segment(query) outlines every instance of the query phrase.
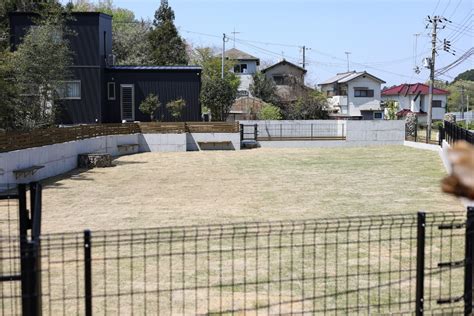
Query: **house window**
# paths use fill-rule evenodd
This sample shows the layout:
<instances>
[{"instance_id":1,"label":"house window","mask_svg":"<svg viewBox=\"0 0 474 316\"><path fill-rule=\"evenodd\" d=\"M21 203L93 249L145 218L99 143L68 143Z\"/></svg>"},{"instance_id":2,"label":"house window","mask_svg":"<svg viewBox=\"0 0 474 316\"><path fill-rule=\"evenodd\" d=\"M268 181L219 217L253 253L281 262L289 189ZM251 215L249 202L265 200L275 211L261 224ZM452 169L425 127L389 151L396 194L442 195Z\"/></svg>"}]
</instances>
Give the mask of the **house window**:
<instances>
[{"instance_id":1,"label":"house window","mask_svg":"<svg viewBox=\"0 0 474 316\"><path fill-rule=\"evenodd\" d=\"M354 94L355 97L374 97L374 90L370 90L366 88L353 88L355 89Z\"/></svg>"},{"instance_id":2,"label":"house window","mask_svg":"<svg viewBox=\"0 0 474 316\"><path fill-rule=\"evenodd\" d=\"M272 77L274 78L273 79L276 85L283 85L285 84L285 80L284 76L280 75L276 75Z\"/></svg>"},{"instance_id":3,"label":"house window","mask_svg":"<svg viewBox=\"0 0 474 316\"><path fill-rule=\"evenodd\" d=\"M440 100L436 100L432 101L432 107L435 108L441 108L442 106L442 101Z\"/></svg>"},{"instance_id":4,"label":"house window","mask_svg":"<svg viewBox=\"0 0 474 316\"><path fill-rule=\"evenodd\" d=\"M373 119L383 119L383 113L381 112L374 112L373 115Z\"/></svg>"},{"instance_id":5,"label":"house window","mask_svg":"<svg viewBox=\"0 0 474 316\"><path fill-rule=\"evenodd\" d=\"M62 82L58 88L57 87L57 92L60 99L67 99L80 100L81 98L81 81L77 80L75 81L68 81Z\"/></svg>"},{"instance_id":6,"label":"house window","mask_svg":"<svg viewBox=\"0 0 474 316\"><path fill-rule=\"evenodd\" d=\"M243 74L247 73L247 64L238 64L234 66L234 73L245 73Z\"/></svg>"},{"instance_id":7,"label":"house window","mask_svg":"<svg viewBox=\"0 0 474 316\"><path fill-rule=\"evenodd\" d=\"M107 86L108 88L108 100L115 100L116 98L115 83L113 82L108 82Z\"/></svg>"}]
</instances>

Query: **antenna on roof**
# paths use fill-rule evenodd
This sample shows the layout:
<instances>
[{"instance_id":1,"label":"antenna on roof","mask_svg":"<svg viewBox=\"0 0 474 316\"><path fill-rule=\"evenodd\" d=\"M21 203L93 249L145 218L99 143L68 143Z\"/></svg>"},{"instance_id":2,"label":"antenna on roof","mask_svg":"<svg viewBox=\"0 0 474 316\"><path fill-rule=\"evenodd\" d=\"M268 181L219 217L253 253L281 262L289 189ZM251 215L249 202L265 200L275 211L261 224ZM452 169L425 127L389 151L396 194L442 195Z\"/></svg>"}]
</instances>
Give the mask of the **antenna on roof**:
<instances>
[{"instance_id":1,"label":"antenna on roof","mask_svg":"<svg viewBox=\"0 0 474 316\"><path fill-rule=\"evenodd\" d=\"M235 48L236 39L235 35L238 34L242 33L240 32L236 32L235 30L235 26L233 32L230 33L233 34L233 48Z\"/></svg>"},{"instance_id":2,"label":"antenna on roof","mask_svg":"<svg viewBox=\"0 0 474 316\"><path fill-rule=\"evenodd\" d=\"M351 71L350 70L350 64L349 55L352 53L347 51L345 52L347 59L347 72Z\"/></svg>"}]
</instances>

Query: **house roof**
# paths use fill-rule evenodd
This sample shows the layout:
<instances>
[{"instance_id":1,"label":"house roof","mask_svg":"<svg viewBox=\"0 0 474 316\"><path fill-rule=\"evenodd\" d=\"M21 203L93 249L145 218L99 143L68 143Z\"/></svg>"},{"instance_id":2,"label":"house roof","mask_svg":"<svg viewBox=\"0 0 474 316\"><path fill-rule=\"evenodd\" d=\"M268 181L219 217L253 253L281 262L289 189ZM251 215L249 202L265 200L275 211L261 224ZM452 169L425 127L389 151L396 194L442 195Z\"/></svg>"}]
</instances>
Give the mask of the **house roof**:
<instances>
[{"instance_id":1,"label":"house roof","mask_svg":"<svg viewBox=\"0 0 474 316\"><path fill-rule=\"evenodd\" d=\"M330 84L335 83L345 83L357 78L361 76L368 76L377 81L382 82L380 83L385 83L385 81L377 77L370 74L365 71L361 72L352 71L352 72L339 73L335 76L319 84L320 85Z\"/></svg>"},{"instance_id":2,"label":"house roof","mask_svg":"<svg viewBox=\"0 0 474 316\"><path fill-rule=\"evenodd\" d=\"M261 70L261 72L265 73L266 71L271 69L280 65L288 65L292 67L296 68L300 70L304 73L308 72L307 71L307 70L299 66L288 61L284 59L283 60L266 68Z\"/></svg>"},{"instance_id":3,"label":"house roof","mask_svg":"<svg viewBox=\"0 0 474 316\"><path fill-rule=\"evenodd\" d=\"M404 84L389 88L382 91L382 96L401 95L414 95L418 94L427 95L429 92L429 86L425 84L421 83L416 83L414 84ZM443 89L433 88L433 94L442 95L446 95L450 93L449 91Z\"/></svg>"},{"instance_id":4,"label":"house roof","mask_svg":"<svg viewBox=\"0 0 474 316\"><path fill-rule=\"evenodd\" d=\"M190 70L199 71L203 69L199 66L110 66L112 67L108 67L108 69L113 70Z\"/></svg>"},{"instance_id":5,"label":"house roof","mask_svg":"<svg viewBox=\"0 0 474 316\"><path fill-rule=\"evenodd\" d=\"M226 51L225 50L224 56L229 59L234 60L254 60L258 62L259 62L259 58L242 51L235 48L233 48Z\"/></svg>"}]
</instances>

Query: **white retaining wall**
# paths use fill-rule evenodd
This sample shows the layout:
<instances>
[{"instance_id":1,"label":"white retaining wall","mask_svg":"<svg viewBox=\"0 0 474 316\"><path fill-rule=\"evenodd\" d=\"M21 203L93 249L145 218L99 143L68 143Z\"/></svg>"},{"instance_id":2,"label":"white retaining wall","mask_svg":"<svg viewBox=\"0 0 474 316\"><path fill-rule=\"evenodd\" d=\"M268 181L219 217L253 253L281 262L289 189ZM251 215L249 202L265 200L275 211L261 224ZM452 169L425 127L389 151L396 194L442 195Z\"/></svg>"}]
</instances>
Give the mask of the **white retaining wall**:
<instances>
[{"instance_id":1,"label":"white retaining wall","mask_svg":"<svg viewBox=\"0 0 474 316\"><path fill-rule=\"evenodd\" d=\"M139 152L184 152L188 150L196 150L195 141L231 141L234 149L240 150L240 133L195 133L188 136L185 132L180 134L141 134L104 136L56 144L13 151L0 153L0 192L14 187L18 183L23 183L40 180L59 175L72 170L77 167L78 154L99 152L104 153L109 153L113 156L117 156L125 154L131 154ZM17 180L12 171L36 166L45 166L37 171L34 175ZM130 145L137 144L140 146L119 149L117 145Z\"/></svg>"},{"instance_id":2,"label":"white retaining wall","mask_svg":"<svg viewBox=\"0 0 474 316\"><path fill-rule=\"evenodd\" d=\"M375 120L363 120L359 121L347 120L349 121L336 120L330 121L321 120L317 121L294 121L295 125L310 124L332 124L341 130L344 130L344 135L347 139L343 141L305 141L259 141L260 147L287 148L311 148L334 147L354 147L369 146L392 145L403 145L405 140L405 125L404 121L398 120L389 121ZM261 135L260 127L265 128L266 125L277 124L281 124L278 122L284 122L289 125L293 121L242 121L241 124L258 124L259 128L259 135ZM297 131L297 127L293 130Z\"/></svg>"},{"instance_id":3,"label":"white retaining wall","mask_svg":"<svg viewBox=\"0 0 474 316\"><path fill-rule=\"evenodd\" d=\"M186 146L188 151L199 151L198 142L210 142L215 141L217 142L222 141L231 141L231 146L227 149L236 150L240 150L240 133L186 133Z\"/></svg>"},{"instance_id":4,"label":"white retaining wall","mask_svg":"<svg viewBox=\"0 0 474 316\"><path fill-rule=\"evenodd\" d=\"M138 143L138 133L131 135L120 135L104 136L50 145L0 153L0 191L7 189L18 183L36 181L61 174L69 171L77 167L77 158L79 154L95 152L109 153L114 156L119 155L119 150L117 146L123 144L134 144ZM35 175L20 179L16 179L12 171L30 167L35 165L44 167L36 171Z\"/></svg>"},{"instance_id":5,"label":"white retaining wall","mask_svg":"<svg viewBox=\"0 0 474 316\"><path fill-rule=\"evenodd\" d=\"M139 144L140 152L184 152L187 150L186 143L186 133L179 134L139 134L138 141L139 139Z\"/></svg>"},{"instance_id":6,"label":"white retaining wall","mask_svg":"<svg viewBox=\"0 0 474 316\"><path fill-rule=\"evenodd\" d=\"M346 136L346 131L347 121L341 120L247 120L238 122L241 124L246 125L251 125L258 124L258 132L260 137L292 137L311 136L311 125L313 125L313 136ZM253 127L249 126L245 128L247 133Z\"/></svg>"}]
</instances>

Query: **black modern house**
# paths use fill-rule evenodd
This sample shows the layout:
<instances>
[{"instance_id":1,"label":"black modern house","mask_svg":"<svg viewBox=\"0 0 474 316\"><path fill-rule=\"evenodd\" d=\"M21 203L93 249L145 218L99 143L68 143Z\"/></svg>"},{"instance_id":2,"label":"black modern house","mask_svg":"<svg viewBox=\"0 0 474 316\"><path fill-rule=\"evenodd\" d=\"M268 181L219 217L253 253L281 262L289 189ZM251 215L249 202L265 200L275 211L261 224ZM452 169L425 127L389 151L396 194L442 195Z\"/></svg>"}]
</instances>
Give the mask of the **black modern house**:
<instances>
[{"instance_id":1,"label":"black modern house","mask_svg":"<svg viewBox=\"0 0 474 316\"><path fill-rule=\"evenodd\" d=\"M93 12L77 12L72 14L72 19L68 19L67 25L74 34L68 38L73 55L72 79L64 83L65 96L60 102L62 109L61 124L100 123L115 123L125 121L149 121L150 117L139 111L139 104L150 94L157 94L162 105L156 116L168 122L173 119L164 106L170 101L181 98L185 100L187 105L180 121L201 121L201 108L199 98L201 86L201 68L196 66L115 66L115 58L112 54L112 17L103 13ZM21 12L10 13L10 41L12 50L15 50L30 27L34 25L34 14Z\"/></svg>"}]
</instances>

